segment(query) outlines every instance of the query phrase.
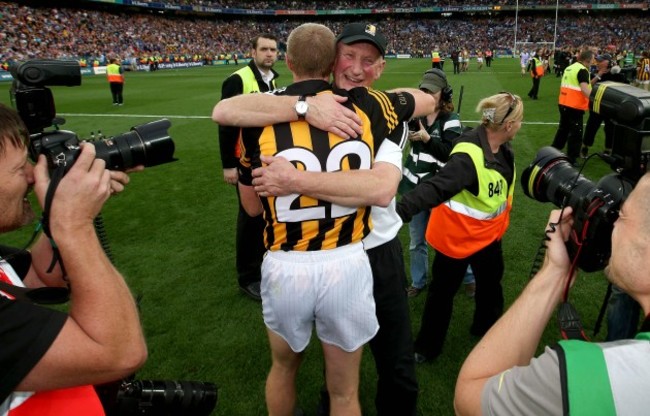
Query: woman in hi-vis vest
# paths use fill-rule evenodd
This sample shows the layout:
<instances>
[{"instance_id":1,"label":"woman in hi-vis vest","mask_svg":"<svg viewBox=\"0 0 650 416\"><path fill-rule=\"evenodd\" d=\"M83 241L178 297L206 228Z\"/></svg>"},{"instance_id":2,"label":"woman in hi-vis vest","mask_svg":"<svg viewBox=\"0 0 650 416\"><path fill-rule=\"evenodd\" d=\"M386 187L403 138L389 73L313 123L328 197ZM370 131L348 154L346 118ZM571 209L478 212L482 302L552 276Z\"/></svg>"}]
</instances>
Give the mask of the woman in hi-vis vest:
<instances>
[{"instance_id":1,"label":"woman in hi-vis vest","mask_svg":"<svg viewBox=\"0 0 650 416\"><path fill-rule=\"evenodd\" d=\"M454 296L460 286L468 266L473 267L476 283L475 301L476 307L470 333L481 337L501 315L504 303L501 282L504 270L501 240L508 226L516 172L510 142L520 129L523 116L523 103L520 97L507 92L502 92L480 101L476 109L482 116L481 125L457 138L448 161L435 176L421 182L411 191L405 194L397 205L397 212L405 222L409 222L412 216L425 209L432 209L426 232L426 240L435 250L435 258L432 265L432 284L428 291L419 332L415 341L415 358L418 363L436 358L441 353L452 314Z\"/></svg>"}]
</instances>

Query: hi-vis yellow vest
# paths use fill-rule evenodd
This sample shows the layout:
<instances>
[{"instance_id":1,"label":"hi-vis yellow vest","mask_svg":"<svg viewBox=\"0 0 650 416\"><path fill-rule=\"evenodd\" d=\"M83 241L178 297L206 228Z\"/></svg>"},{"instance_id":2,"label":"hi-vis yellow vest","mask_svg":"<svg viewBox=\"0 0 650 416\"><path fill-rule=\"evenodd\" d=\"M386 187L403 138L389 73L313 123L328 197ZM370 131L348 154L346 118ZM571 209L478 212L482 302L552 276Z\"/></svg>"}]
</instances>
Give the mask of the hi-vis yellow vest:
<instances>
[{"instance_id":1,"label":"hi-vis yellow vest","mask_svg":"<svg viewBox=\"0 0 650 416\"><path fill-rule=\"evenodd\" d=\"M582 69L588 70L581 62L575 62L564 70L564 74L562 78L559 99L559 104L568 107L584 111L588 109L589 99L583 95L578 79L578 72Z\"/></svg>"},{"instance_id":2,"label":"hi-vis yellow vest","mask_svg":"<svg viewBox=\"0 0 650 416\"><path fill-rule=\"evenodd\" d=\"M426 230L426 240L434 248L449 257L456 258L465 258L479 251L495 241L501 239L508 227L514 189L515 176L509 186L503 175L496 170L485 168L485 160L482 148L475 144L467 142L461 142L454 147L451 153L465 153L470 156L477 171L479 187L477 197L467 190L462 191L432 210Z\"/></svg>"},{"instance_id":3,"label":"hi-vis yellow vest","mask_svg":"<svg viewBox=\"0 0 650 416\"><path fill-rule=\"evenodd\" d=\"M110 84L111 83L124 83L124 79L123 74L120 73L120 66L116 64L109 64L107 67L107 78Z\"/></svg>"},{"instance_id":4,"label":"hi-vis yellow vest","mask_svg":"<svg viewBox=\"0 0 650 416\"><path fill-rule=\"evenodd\" d=\"M256 93L261 92L254 73L250 66L247 66L234 72L231 76L238 75L242 79L243 89L242 94ZM271 90L275 89L275 80L271 80Z\"/></svg>"}]
</instances>

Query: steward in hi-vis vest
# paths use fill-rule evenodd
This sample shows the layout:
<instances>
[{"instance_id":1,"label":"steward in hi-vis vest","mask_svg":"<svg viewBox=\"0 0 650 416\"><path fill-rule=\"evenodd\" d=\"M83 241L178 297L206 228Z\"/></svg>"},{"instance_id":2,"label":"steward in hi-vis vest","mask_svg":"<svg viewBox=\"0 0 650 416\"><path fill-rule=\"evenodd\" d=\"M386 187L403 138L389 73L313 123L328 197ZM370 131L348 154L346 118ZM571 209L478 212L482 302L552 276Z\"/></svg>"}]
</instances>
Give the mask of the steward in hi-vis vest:
<instances>
[{"instance_id":1,"label":"steward in hi-vis vest","mask_svg":"<svg viewBox=\"0 0 650 416\"><path fill-rule=\"evenodd\" d=\"M452 315L454 297L465 275L468 265L472 268L476 281L476 307L470 333L479 336L483 335L499 317L503 309L503 293L501 285L504 269L502 238L508 228L516 175L513 152L510 143L520 128L523 115L523 104L520 98L509 93L501 93L481 100L479 107L483 114L482 124L458 137L447 162L435 175L421 182L411 191L403 194L396 210L404 222L409 222L413 216L426 209L432 209L424 238L436 251L432 269L432 282L427 294L420 330L415 341L415 352L423 358L419 361L433 359L440 355Z\"/></svg>"},{"instance_id":2,"label":"steward in hi-vis vest","mask_svg":"<svg viewBox=\"0 0 650 416\"><path fill-rule=\"evenodd\" d=\"M123 99L124 71L120 64L120 59L114 58L108 66L106 70L107 74L107 78L109 83L113 101L113 105L119 106L123 105Z\"/></svg>"},{"instance_id":3,"label":"steward in hi-vis vest","mask_svg":"<svg viewBox=\"0 0 650 416\"><path fill-rule=\"evenodd\" d=\"M571 164L576 166L582 144L583 134L583 116L589 105L589 96L591 92L591 77L588 68L595 57L592 50L585 50L578 56L578 61L567 67L563 73L559 97L559 105L560 119L558 129L551 145L561 151L567 145L566 153Z\"/></svg>"},{"instance_id":4,"label":"steward in hi-vis vest","mask_svg":"<svg viewBox=\"0 0 650 416\"><path fill-rule=\"evenodd\" d=\"M565 69L562 79L559 97L559 104L568 107L584 111L588 109L589 101L588 97L585 97L581 89L578 77L579 71L582 70L589 72L588 68L582 62L576 62Z\"/></svg>"}]
</instances>

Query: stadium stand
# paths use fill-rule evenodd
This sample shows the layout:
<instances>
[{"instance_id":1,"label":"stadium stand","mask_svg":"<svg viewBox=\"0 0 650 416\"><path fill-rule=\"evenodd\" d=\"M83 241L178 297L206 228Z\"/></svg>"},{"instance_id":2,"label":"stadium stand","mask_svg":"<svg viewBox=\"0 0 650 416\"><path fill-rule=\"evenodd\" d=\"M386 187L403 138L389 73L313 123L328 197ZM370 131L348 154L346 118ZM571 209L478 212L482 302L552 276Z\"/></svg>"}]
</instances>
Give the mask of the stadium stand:
<instances>
[{"instance_id":1,"label":"stadium stand","mask_svg":"<svg viewBox=\"0 0 650 416\"><path fill-rule=\"evenodd\" d=\"M243 14L186 12L156 9L115 4L108 5L93 1L76 2L74 7L43 7L11 2L0 2L0 20L3 30L0 36L0 64L37 57L78 59L88 65L103 65L109 56L118 56L129 62L145 63L154 58L162 62L210 62L234 53L246 58L249 39L258 33L273 33L283 40L293 28L306 21L318 21L338 32L343 25L359 18L346 12L341 14L288 15L283 13L305 9L329 12L349 8L349 3L344 1L320 3L299 0L255 3L255 9L235 9L247 5L234 1L187 0L179 2L193 10L203 10L205 6L239 10ZM373 9L376 13L362 14L363 19L381 26L389 38L388 54L409 54L413 56L427 56L435 44L444 52L461 47L471 51L493 49L497 55L512 55L517 25L517 42L552 42L556 32L555 1L534 1L520 2L523 6L516 19L512 0L472 0L470 5L460 1L404 1L394 4L369 2L355 3L354 7ZM635 10L625 8L597 11L596 2L584 11L576 1L562 1L562 12L557 21L556 47L582 47L586 40L599 49L612 45L618 50L639 53L650 44L650 27L646 24L648 17L648 3L627 4ZM422 12L423 7L446 8L447 12ZM154 7L180 4L175 1L157 2ZM412 13L398 12L400 6L414 8ZM476 5L484 7L484 11L476 11ZM270 11L272 15L252 13L256 11L266 13ZM251 15L243 15L247 10Z\"/></svg>"}]
</instances>

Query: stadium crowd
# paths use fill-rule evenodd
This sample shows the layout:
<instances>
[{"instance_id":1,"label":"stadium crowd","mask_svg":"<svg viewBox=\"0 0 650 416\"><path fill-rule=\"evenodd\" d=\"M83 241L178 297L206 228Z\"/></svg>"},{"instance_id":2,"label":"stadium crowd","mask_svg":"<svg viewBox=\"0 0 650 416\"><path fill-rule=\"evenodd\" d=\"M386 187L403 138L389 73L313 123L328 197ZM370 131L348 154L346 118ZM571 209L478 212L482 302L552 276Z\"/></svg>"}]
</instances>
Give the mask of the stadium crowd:
<instances>
[{"instance_id":1,"label":"stadium crowd","mask_svg":"<svg viewBox=\"0 0 650 416\"><path fill-rule=\"evenodd\" d=\"M425 1L413 0L411 1L385 2L372 1L355 3L354 8L365 9L398 8L429 7L467 6L474 5L485 6L494 5L502 5L514 6L518 3L521 5L556 5L556 1L552 0L527 0L519 2L516 0L473 0L469 1L455 0L435 0ZM322 3L314 1L297 0L258 2L252 8L250 3L246 3L239 1L183 0L170 0L166 1L152 0L146 0L145 3L161 3L179 5L197 5L221 8L238 9L274 9L278 10L301 9L313 10L316 9L322 9ZM347 9L351 8L349 2L344 0L332 2L327 2L327 7L334 10ZM605 3L610 3L610 1L593 0L589 1L581 0L563 0L562 3L567 4L588 3L592 4Z\"/></svg>"},{"instance_id":2,"label":"stadium crowd","mask_svg":"<svg viewBox=\"0 0 650 416\"><path fill-rule=\"evenodd\" d=\"M350 19L324 19L313 16L290 18L222 18L218 19L184 15L175 16L128 12L124 9L98 10L66 8L35 8L14 3L0 2L0 21L4 30L0 34L0 63L36 58L78 58L105 63L108 56L116 56L134 60L149 56L173 60L210 60L221 55L236 53L244 57L249 49L248 40L258 33L271 33L284 40L293 28L305 21L317 19L337 33ZM487 15L454 15L449 17L410 15L376 16L368 15L367 19L381 27L388 39L388 52L393 53L408 53L418 56L427 56L434 47L447 54L456 47L472 51L491 49L498 54L510 54L515 41L515 23L517 26L517 42L552 42L555 30L555 17L547 15L520 15L516 22L514 16L505 14ZM562 15L557 22L557 47L582 45L585 39L593 39L597 46L615 45L618 49L639 52L650 43L650 30L645 23L645 14L634 13L598 15L593 14Z\"/></svg>"}]
</instances>

